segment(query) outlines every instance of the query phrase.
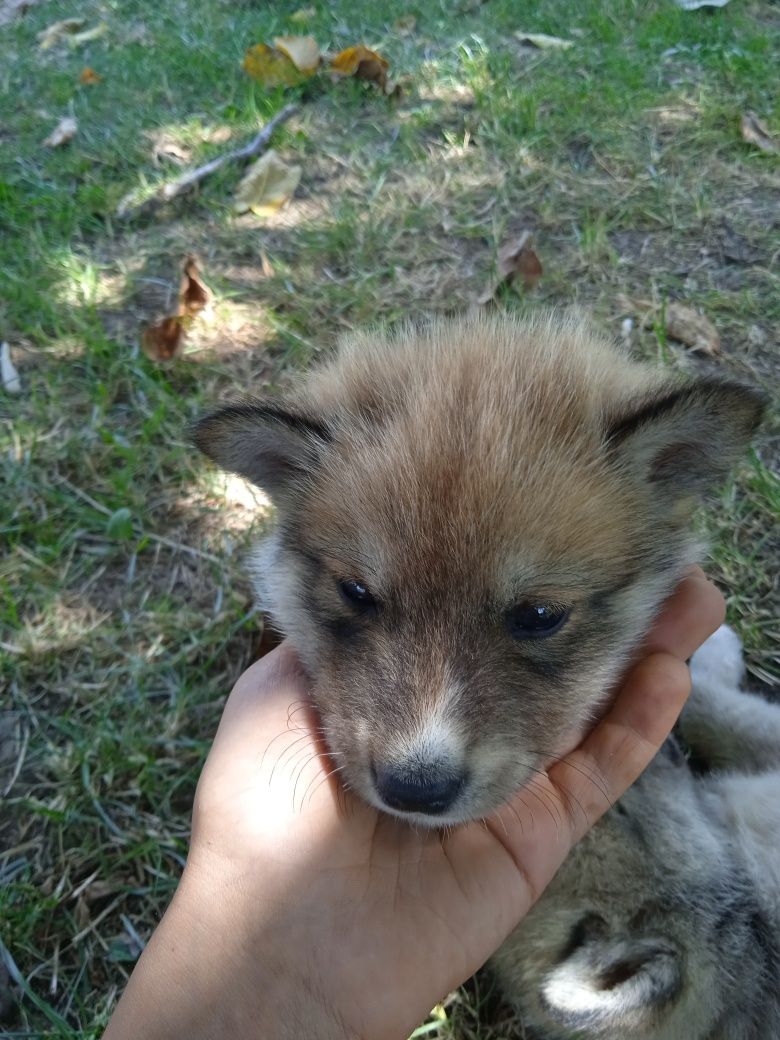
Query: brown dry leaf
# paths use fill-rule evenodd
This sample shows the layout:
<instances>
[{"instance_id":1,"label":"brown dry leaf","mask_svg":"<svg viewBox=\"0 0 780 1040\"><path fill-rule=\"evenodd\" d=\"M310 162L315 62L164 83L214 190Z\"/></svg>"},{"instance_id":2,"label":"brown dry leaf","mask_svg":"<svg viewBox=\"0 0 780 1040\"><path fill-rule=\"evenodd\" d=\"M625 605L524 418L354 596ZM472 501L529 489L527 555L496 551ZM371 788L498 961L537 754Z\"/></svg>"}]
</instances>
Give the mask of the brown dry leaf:
<instances>
[{"instance_id":1,"label":"brown dry leaf","mask_svg":"<svg viewBox=\"0 0 780 1040\"><path fill-rule=\"evenodd\" d=\"M191 318L208 307L211 303L213 296L212 292L201 279L198 259L193 255L188 255L185 259L183 266L183 273L179 291L179 315Z\"/></svg>"},{"instance_id":2,"label":"brown dry leaf","mask_svg":"<svg viewBox=\"0 0 780 1040\"><path fill-rule=\"evenodd\" d=\"M68 18L53 23L39 33L37 37L40 50L47 50L59 43L65 36L75 34L84 26L86 19L82 18Z\"/></svg>"},{"instance_id":3,"label":"brown dry leaf","mask_svg":"<svg viewBox=\"0 0 780 1040\"><path fill-rule=\"evenodd\" d=\"M665 325L667 335L689 347L691 350L711 356L719 356L721 349L720 338L716 328L709 319L692 308L679 303L674 302L667 305L665 316Z\"/></svg>"},{"instance_id":4,"label":"brown dry leaf","mask_svg":"<svg viewBox=\"0 0 780 1040\"><path fill-rule=\"evenodd\" d=\"M185 335L182 318L178 315L164 317L160 322L143 330L141 341L142 350L147 357L156 362L169 361L179 357L183 349Z\"/></svg>"},{"instance_id":5,"label":"brown dry leaf","mask_svg":"<svg viewBox=\"0 0 780 1040\"><path fill-rule=\"evenodd\" d=\"M517 237L508 240L499 248L497 267L498 280L486 288L476 301L481 307L492 301L500 287L513 284L519 278L526 290L533 289L543 274L543 267L532 246L532 233L526 230Z\"/></svg>"},{"instance_id":6,"label":"brown dry leaf","mask_svg":"<svg viewBox=\"0 0 780 1040\"><path fill-rule=\"evenodd\" d=\"M573 41L541 33L528 33L520 31L515 31L514 36L522 43L527 43L538 49L547 50L565 50L574 46Z\"/></svg>"},{"instance_id":7,"label":"brown dry leaf","mask_svg":"<svg viewBox=\"0 0 780 1040\"><path fill-rule=\"evenodd\" d=\"M90 67L85 67L81 72L79 76L79 82L83 85L94 85L101 82L103 77Z\"/></svg>"},{"instance_id":8,"label":"brown dry leaf","mask_svg":"<svg viewBox=\"0 0 780 1040\"><path fill-rule=\"evenodd\" d=\"M265 216L272 214L288 201L296 189L301 179L302 171L301 166L287 166L274 149L270 149L251 166L237 187L234 198L234 208L236 213L243 213L249 210L258 215Z\"/></svg>"},{"instance_id":9,"label":"brown dry leaf","mask_svg":"<svg viewBox=\"0 0 780 1040\"><path fill-rule=\"evenodd\" d=\"M290 57L281 51L271 47L264 43L260 43L251 47L246 51L242 64L242 68L246 73L266 87L286 86L296 86L303 82L311 74L301 72Z\"/></svg>"},{"instance_id":10,"label":"brown dry leaf","mask_svg":"<svg viewBox=\"0 0 780 1040\"><path fill-rule=\"evenodd\" d=\"M78 125L77 120L73 117L69 116L63 118L48 137L43 142L43 144L52 148L61 146L71 141L78 129Z\"/></svg>"},{"instance_id":11,"label":"brown dry leaf","mask_svg":"<svg viewBox=\"0 0 780 1040\"><path fill-rule=\"evenodd\" d=\"M747 112L741 116L741 133L744 141L753 145L765 153L774 154L780 152L780 141L773 136L763 122L752 112Z\"/></svg>"},{"instance_id":12,"label":"brown dry leaf","mask_svg":"<svg viewBox=\"0 0 780 1040\"><path fill-rule=\"evenodd\" d=\"M392 28L400 35L405 36L412 34L415 31L417 23L417 17L413 14L406 14L397 19Z\"/></svg>"},{"instance_id":13,"label":"brown dry leaf","mask_svg":"<svg viewBox=\"0 0 780 1040\"><path fill-rule=\"evenodd\" d=\"M274 46L291 60L301 73L313 74L319 66L321 58L319 46L315 38L310 36L295 36L275 37Z\"/></svg>"},{"instance_id":14,"label":"brown dry leaf","mask_svg":"<svg viewBox=\"0 0 780 1040\"><path fill-rule=\"evenodd\" d=\"M357 45L343 50L331 59L330 67L333 72L341 76L353 77L376 83L384 92L387 87L387 71L390 63L381 55L363 45Z\"/></svg>"}]
</instances>

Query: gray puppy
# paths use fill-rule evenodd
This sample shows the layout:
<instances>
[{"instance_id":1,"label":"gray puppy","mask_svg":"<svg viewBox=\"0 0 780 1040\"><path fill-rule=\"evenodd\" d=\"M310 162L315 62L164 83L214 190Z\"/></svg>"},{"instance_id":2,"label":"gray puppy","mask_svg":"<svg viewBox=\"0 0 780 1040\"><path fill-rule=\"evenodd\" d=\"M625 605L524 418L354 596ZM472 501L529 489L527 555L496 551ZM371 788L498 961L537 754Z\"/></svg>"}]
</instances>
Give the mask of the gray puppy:
<instances>
[{"instance_id":1,"label":"gray puppy","mask_svg":"<svg viewBox=\"0 0 780 1040\"><path fill-rule=\"evenodd\" d=\"M776 1040L780 1035L780 707L739 689L744 672L738 637L724 625L692 658L693 692L679 724L680 735L698 759L712 770L696 776L673 743L668 743L639 781L578 845L538 903L493 960L505 993L536 1040Z\"/></svg>"}]
</instances>

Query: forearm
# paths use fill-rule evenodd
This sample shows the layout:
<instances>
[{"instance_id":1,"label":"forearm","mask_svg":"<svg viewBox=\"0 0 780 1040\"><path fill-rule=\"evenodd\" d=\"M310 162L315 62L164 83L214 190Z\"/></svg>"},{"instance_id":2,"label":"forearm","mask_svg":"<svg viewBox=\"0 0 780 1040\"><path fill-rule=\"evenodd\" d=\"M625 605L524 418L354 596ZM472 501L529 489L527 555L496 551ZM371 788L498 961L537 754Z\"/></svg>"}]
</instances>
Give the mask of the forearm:
<instances>
[{"instance_id":1,"label":"forearm","mask_svg":"<svg viewBox=\"0 0 780 1040\"><path fill-rule=\"evenodd\" d=\"M187 889L186 878L140 959L104 1035L104 1040L211 1040L223 1040L227 1035L235 1040L251 1040L272 1036L281 1040L308 1038L315 1040L357 1040L356 1034L343 1025L301 966L286 963L284 948L269 935L268 948L246 949L241 927L225 928L224 920L212 921L210 915L225 912L220 899L199 899Z\"/></svg>"}]
</instances>

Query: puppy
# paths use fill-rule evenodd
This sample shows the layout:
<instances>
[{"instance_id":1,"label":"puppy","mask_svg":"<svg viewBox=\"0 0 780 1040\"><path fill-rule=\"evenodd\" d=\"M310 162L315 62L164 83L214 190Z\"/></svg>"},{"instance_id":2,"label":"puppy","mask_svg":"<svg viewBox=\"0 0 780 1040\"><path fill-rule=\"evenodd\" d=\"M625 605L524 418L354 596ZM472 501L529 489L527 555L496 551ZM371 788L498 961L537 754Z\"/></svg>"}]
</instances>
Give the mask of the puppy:
<instances>
[{"instance_id":1,"label":"puppy","mask_svg":"<svg viewBox=\"0 0 780 1040\"><path fill-rule=\"evenodd\" d=\"M227 405L197 423L194 441L214 462L265 488L278 508L278 524L254 557L259 601L294 644L309 672L326 740L346 783L370 804L415 823L438 826L482 817L495 809L604 709L604 697L662 601L698 553L689 525L696 501L723 480L758 424L763 404L755 390L711 378L692 380L633 361L578 321L549 314L528 321L509 317L457 319L388 333L357 334L345 340L334 358L302 378L299 388L284 398Z\"/></svg>"},{"instance_id":2,"label":"puppy","mask_svg":"<svg viewBox=\"0 0 780 1040\"><path fill-rule=\"evenodd\" d=\"M680 738L708 770L695 775L673 742L668 743L644 774L574 850L534 908L494 957L500 983L535 1040L740 1040L776 1040L780 1032L780 707L740 689L744 671L738 637L724 625L692 658L693 691L679 722Z\"/></svg>"}]
</instances>

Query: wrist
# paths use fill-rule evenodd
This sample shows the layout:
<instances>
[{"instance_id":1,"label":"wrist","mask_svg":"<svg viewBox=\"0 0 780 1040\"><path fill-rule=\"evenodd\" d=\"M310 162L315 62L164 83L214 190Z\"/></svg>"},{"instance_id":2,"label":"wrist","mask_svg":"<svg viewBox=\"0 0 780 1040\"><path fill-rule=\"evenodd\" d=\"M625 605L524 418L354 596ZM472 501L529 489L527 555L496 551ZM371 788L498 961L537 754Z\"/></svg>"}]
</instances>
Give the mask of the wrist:
<instances>
[{"instance_id":1,"label":"wrist","mask_svg":"<svg viewBox=\"0 0 780 1040\"><path fill-rule=\"evenodd\" d=\"M148 1040L220 1040L227 1035L238 1040L254 1040L265 1035L287 1040L309 1037L313 1040L360 1040L329 1003L305 961L291 964L283 953L290 945L274 941L273 927L263 928L263 907L252 922L235 912L240 908L232 894L203 884L186 871L172 902L139 961L103 1040L133 1040L142 1035Z\"/></svg>"}]
</instances>

